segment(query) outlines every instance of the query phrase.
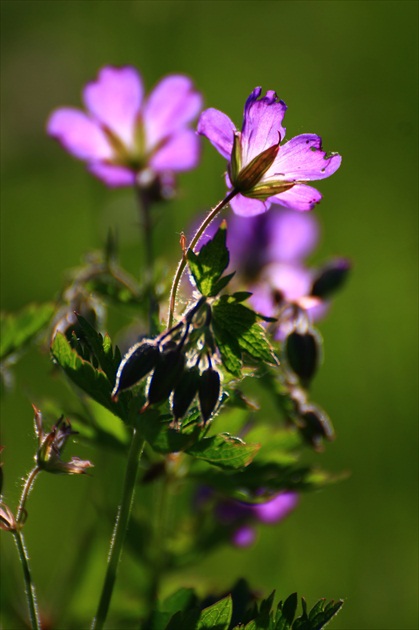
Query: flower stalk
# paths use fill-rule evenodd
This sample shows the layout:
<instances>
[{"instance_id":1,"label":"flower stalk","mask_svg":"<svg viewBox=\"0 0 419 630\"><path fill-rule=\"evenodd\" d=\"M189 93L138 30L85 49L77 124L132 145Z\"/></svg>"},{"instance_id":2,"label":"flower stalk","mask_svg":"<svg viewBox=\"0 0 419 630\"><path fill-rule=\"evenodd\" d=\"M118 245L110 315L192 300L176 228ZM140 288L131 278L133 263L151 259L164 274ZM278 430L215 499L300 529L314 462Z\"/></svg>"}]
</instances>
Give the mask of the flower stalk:
<instances>
[{"instance_id":1,"label":"flower stalk","mask_svg":"<svg viewBox=\"0 0 419 630\"><path fill-rule=\"evenodd\" d=\"M225 198L216 205L209 213L196 232L189 245L188 249L193 251L206 229L212 222L223 208L227 206L231 200L238 194L238 190L234 189L227 194ZM172 285L169 306L169 312L167 328L170 329L173 325L176 296L180 281L187 264L187 258L186 251L178 265Z\"/></svg>"},{"instance_id":2,"label":"flower stalk","mask_svg":"<svg viewBox=\"0 0 419 630\"><path fill-rule=\"evenodd\" d=\"M105 577L97 612L92 624L92 630L99 630L104 627L105 622L109 608L117 573L118 565L121 557L123 545L132 509L139 466L140 461L144 447L144 441L137 427L134 426L125 475L122 498L115 523L111 543Z\"/></svg>"},{"instance_id":3,"label":"flower stalk","mask_svg":"<svg viewBox=\"0 0 419 630\"><path fill-rule=\"evenodd\" d=\"M28 607L31 625L32 630L41 630L41 625L38 612L35 588L30 570L29 559L24 541L23 535L20 529L16 528L12 533L14 538L18 553L20 562L23 570L25 586L25 591Z\"/></svg>"}]
</instances>

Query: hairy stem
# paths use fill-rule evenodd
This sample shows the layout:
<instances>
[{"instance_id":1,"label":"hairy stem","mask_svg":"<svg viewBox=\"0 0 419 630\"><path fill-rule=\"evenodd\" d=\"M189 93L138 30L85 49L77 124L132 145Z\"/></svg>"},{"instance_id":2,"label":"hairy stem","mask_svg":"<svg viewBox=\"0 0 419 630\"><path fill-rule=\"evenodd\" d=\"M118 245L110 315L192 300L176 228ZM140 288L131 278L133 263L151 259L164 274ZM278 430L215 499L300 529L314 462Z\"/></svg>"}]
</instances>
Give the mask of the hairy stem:
<instances>
[{"instance_id":1,"label":"hairy stem","mask_svg":"<svg viewBox=\"0 0 419 630\"><path fill-rule=\"evenodd\" d=\"M24 484L22 494L19 503L17 511L16 520L17 524L21 522L22 518L26 512L25 507L26 501L29 494L33 486L33 484L38 474L41 470L37 465L29 474Z\"/></svg>"},{"instance_id":2,"label":"hairy stem","mask_svg":"<svg viewBox=\"0 0 419 630\"><path fill-rule=\"evenodd\" d=\"M25 586L25 591L29 612L29 614L32 630L41 630L41 625L38 612L37 605L35 587L32 580L29 563L29 559L24 541L23 535L19 528L12 532L18 552L20 562L23 570Z\"/></svg>"},{"instance_id":3,"label":"hairy stem","mask_svg":"<svg viewBox=\"0 0 419 630\"><path fill-rule=\"evenodd\" d=\"M137 428L134 427L125 475L122 498L114 528L110 548L106 573L97 612L92 624L92 630L98 630L103 628L108 612L116 577L118 566L120 559L134 499L135 489L139 466L140 461L144 446L144 441Z\"/></svg>"},{"instance_id":4,"label":"hairy stem","mask_svg":"<svg viewBox=\"0 0 419 630\"><path fill-rule=\"evenodd\" d=\"M219 213L231 200L238 192L237 190L233 189L230 193L211 210L203 222L200 226L189 244L188 249L194 250L195 247L206 229L216 217ZM173 324L175 306L178 287L187 263L186 252L178 264L178 265L172 285L169 306L169 314L167 328L170 329Z\"/></svg>"}]
</instances>

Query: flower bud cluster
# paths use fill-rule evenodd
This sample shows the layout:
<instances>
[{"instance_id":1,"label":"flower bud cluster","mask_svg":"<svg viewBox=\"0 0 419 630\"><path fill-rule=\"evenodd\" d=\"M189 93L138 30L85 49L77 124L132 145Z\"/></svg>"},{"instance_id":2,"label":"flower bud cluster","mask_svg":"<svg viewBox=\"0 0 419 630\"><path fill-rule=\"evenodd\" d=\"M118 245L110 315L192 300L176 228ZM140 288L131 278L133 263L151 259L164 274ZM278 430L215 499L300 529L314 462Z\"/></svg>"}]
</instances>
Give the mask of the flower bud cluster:
<instances>
[{"instance_id":1,"label":"flower bud cluster","mask_svg":"<svg viewBox=\"0 0 419 630\"><path fill-rule=\"evenodd\" d=\"M117 372L115 386L112 392L112 399L116 402L121 391L131 388L150 374L146 394L147 401L143 409L151 405L159 404L170 399L171 409L174 420L174 426L178 426L180 421L186 414L195 399L198 398L202 420L204 424L209 420L216 408L220 398L221 388L220 374L214 366L215 345L210 328L211 310L205 298L201 298L186 314L180 322L154 339L144 339L129 349L120 364Z\"/></svg>"}]
</instances>

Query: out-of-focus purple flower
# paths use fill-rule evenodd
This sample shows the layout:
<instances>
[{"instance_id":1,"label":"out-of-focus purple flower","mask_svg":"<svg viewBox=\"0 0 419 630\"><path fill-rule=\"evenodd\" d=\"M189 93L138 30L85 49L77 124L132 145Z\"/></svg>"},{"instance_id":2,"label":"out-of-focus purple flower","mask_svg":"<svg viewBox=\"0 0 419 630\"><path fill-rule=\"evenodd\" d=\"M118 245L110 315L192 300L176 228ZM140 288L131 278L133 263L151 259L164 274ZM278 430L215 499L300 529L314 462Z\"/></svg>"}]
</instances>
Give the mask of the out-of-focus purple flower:
<instances>
[{"instance_id":1,"label":"out-of-focus purple flower","mask_svg":"<svg viewBox=\"0 0 419 630\"><path fill-rule=\"evenodd\" d=\"M83 91L83 96L86 112L68 107L57 109L51 115L47 124L47 132L59 141L65 149L77 158L87 162L88 170L110 187L131 186L135 184L147 186L157 178L162 178L167 182L168 175L196 167L199 157L199 141L194 131L187 126L198 114L202 106L202 97L195 89L192 82L188 77L180 75L167 76L158 83L148 97L144 98L144 90L141 77L135 68L128 66L118 68L109 66L101 69L96 80L87 84Z\"/></svg>"},{"instance_id":2,"label":"out-of-focus purple flower","mask_svg":"<svg viewBox=\"0 0 419 630\"><path fill-rule=\"evenodd\" d=\"M322 198L321 194L306 182L330 177L341 165L341 157L337 154L326 155L322 148L321 138L313 134L303 134L295 137L284 144L280 145L285 136L285 128L281 125L287 108L283 101L279 100L275 92L271 90L261 97L262 89L258 87L252 91L245 104L242 128L239 132L228 116L221 111L211 108L206 110L201 114L198 124L198 133L207 137L220 154L228 161L226 180L228 188L237 190L238 194L229 202L237 214L248 217L264 213L273 203L297 210L304 211L312 209Z\"/></svg>"},{"instance_id":3,"label":"out-of-focus purple flower","mask_svg":"<svg viewBox=\"0 0 419 630\"><path fill-rule=\"evenodd\" d=\"M248 546L254 542L255 538L255 533L253 527L257 522L268 524L274 524L281 521L296 508L299 500L298 493L291 491L285 491L279 493L269 500L255 504L246 503L230 499L223 500L217 503L215 507L215 513L216 517L220 522L233 529L231 540L236 545L242 547Z\"/></svg>"}]
</instances>

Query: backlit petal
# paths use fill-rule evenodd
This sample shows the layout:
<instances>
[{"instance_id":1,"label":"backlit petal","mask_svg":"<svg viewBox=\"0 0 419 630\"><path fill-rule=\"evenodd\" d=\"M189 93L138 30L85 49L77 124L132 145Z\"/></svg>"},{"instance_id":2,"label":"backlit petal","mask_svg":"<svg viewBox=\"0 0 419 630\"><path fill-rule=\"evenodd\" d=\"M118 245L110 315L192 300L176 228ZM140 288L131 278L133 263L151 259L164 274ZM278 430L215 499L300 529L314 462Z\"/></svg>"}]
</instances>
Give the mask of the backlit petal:
<instances>
[{"instance_id":1,"label":"backlit petal","mask_svg":"<svg viewBox=\"0 0 419 630\"><path fill-rule=\"evenodd\" d=\"M284 102L279 100L275 92L271 90L267 91L266 95L260 98L261 88L255 88L247 100L245 105L242 132L242 160L245 167L251 160L268 148L278 143L279 139L283 139L285 135L285 130L282 126L282 121L287 108Z\"/></svg>"},{"instance_id":2,"label":"backlit petal","mask_svg":"<svg viewBox=\"0 0 419 630\"><path fill-rule=\"evenodd\" d=\"M199 139L194 131L188 129L176 134L155 153L150 160L150 165L153 170L158 173L166 170L173 171L183 171L195 167L199 161L200 151L200 144Z\"/></svg>"},{"instance_id":3,"label":"backlit petal","mask_svg":"<svg viewBox=\"0 0 419 630\"><path fill-rule=\"evenodd\" d=\"M197 129L198 133L207 137L220 154L229 161L232 151L234 138L235 126L227 115L218 110L213 108L209 108L202 113L199 119Z\"/></svg>"},{"instance_id":4,"label":"backlit petal","mask_svg":"<svg viewBox=\"0 0 419 630\"><path fill-rule=\"evenodd\" d=\"M322 142L319 136L312 134L303 134L293 138L281 146L274 162L270 168L265 174L264 181L269 181L269 179L282 178L288 181L298 180L303 181L317 180L329 177L338 169L341 163L341 156L337 154L326 157L326 152L322 150Z\"/></svg>"},{"instance_id":5,"label":"backlit petal","mask_svg":"<svg viewBox=\"0 0 419 630\"><path fill-rule=\"evenodd\" d=\"M164 139L168 137L192 121L198 114L202 106L202 97L195 89L191 80L187 77L179 75L172 75L161 80L152 91L144 106L144 121L146 136L147 150L151 149Z\"/></svg>"},{"instance_id":6,"label":"backlit petal","mask_svg":"<svg viewBox=\"0 0 419 630\"><path fill-rule=\"evenodd\" d=\"M135 173L127 168L123 167L100 163L89 164L88 171L94 175L108 186L111 187L116 187L133 186L135 183Z\"/></svg>"},{"instance_id":7,"label":"backlit petal","mask_svg":"<svg viewBox=\"0 0 419 630\"><path fill-rule=\"evenodd\" d=\"M249 217L264 213L269 209L270 205L269 201L264 201L256 199L247 198L240 194L238 194L230 201L230 205L232 209L236 214Z\"/></svg>"},{"instance_id":8,"label":"backlit petal","mask_svg":"<svg viewBox=\"0 0 419 630\"><path fill-rule=\"evenodd\" d=\"M119 137L127 147L132 147L134 139L134 133L137 117L139 113L143 96L143 89L141 77L135 68L127 66L122 68L106 67L99 72L97 80L86 85L83 94L86 107L99 122L105 125Z\"/></svg>"},{"instance_id":9,"label":"backlit petal","mask_svg":"<svg viewBox=\"0 0 419 630\"><path fill-rule=\"evenodd\" d=\"M312 187L304 184L297 184L288 190L275 196L269 197L268 201L274 204L279 204L288 208L299 211L308 211L313 209L315 205L321 201L322 197L321 193Z\"/></svg>"},{"instance_id":10,"label":"backlit petal","mask_svg":"<svg viewBox=\"0 0 419 630\"><path fill-rule=\"evenodd\" d=\"M76 157L83 160L92 160L109 159L114 155L111 147L107 140L105 135L96 122L79 110L71 108L62 108L53 112L47 123L47 130L48 134L57 139L66 150Z\"/></svg>"}]
</instances>

